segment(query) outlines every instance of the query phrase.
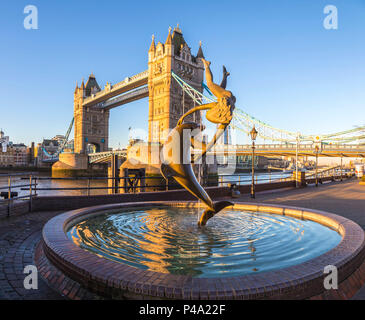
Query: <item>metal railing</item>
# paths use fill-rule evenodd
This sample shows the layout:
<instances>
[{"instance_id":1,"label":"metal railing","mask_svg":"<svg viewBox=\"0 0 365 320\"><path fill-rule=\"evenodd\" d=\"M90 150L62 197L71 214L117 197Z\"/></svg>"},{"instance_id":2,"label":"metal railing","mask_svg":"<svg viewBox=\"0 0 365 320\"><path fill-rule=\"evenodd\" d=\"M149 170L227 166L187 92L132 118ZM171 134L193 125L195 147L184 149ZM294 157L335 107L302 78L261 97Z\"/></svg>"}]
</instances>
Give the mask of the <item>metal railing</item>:
<instances>
[{"instance_id":1,"label":"metal railing","mask_svg":"<svg viewBox=\"0 0 365 320\"><path fill-rule=\"evenodd\" d=\"M247 175L239 175L235 174L237 175L223 175L219 176L218 182L218 186L228 186L229 184L244 185L250 185L252 182L252 178L251 174ZM272 183L283 182L288 181L292 181L294 180L292 175L285 177L278 177L275 173L267 172L265 176L258 174L255 175L255 184ZM229 179L233 177L237 179L229 180Z\"/></svg>"},{"instance_id":2,"label":"metal railing","mask_svg":"<svg viewBox=\"0 0 365 320\"><path fill-rule=\"evenodd\" d=\"M355 174L352 172L350 172L346 170L335 167L336 168L331 168L320 171L318 171L317 175L317 179L322 179L331 177L334 180L339 178L341 182L344 178L348 178L353 176ZM314 173L312 173L307 176L306 175L306 180L311 180L316 178L316 174Z\"/></svg>"},{"instance_id":3,"label":"metal railing","mask_svg":"<svg viewBox=\"0 0 365 320\"><path fill-rule=\"evenodd\" d=\"M0 174L0 178L7 178L7 186L0 186L0 202L0 206L3 204L7 205L8 209L7 215L9 216L15 201L20 200L24 201L25 200L29 201L29 210L32 211L32 203L33 197L37 196L37 180L36 173L14 173L10 174ZM30 181L27 183L22 183L16 182L14 185L14 177L18 177L20 180L24 180ZM19 195L18 190L27 190L28 193L24 195ZM24 178L25 175L28 178ZM7 190L5 191L1 191L2 190Z\"/></svg>"},{"instance_id":4,"label":"metal railing","mask_svg":"<svg viewBox=\"0 0 365 320\"><path fill-rule=\"evenodd\" d=\"M117 178L111 177L66 177L62 178L42 177L33 177L33 181L37 181L37 185L36 189L38 193L42 191L86 191L86 195L90 196L92 190L110 190L115 189L122 190L126 193L146 192L146 190L157 189L157 191L182 189L183 188L172 179L166 180L160 176L126 176ZM242 185L251 184L251 176L244 174L237 174L235 175L222 175L215 178L212 176L201 176L201 182L203 187L216 186L227 186L231 184ZM44 187L39 185L43 181L82 181L86 182L86 186L64 187ZM272 183L293 180L292 176L288 177L279 177L273 173L269 173L264 176L256 175L255 178L256 184L267 183ZM112 186L93 186L92 181L104 181L114 180L118 180L118 187ZM155 180L160 181L160 183L154 184L146 184L146 180ZM21 190L29 190L22 186Z\"/></svg>"},{"instance_id":5,"label":"metal railing","mask_svg":"<svg viewBox=\"0 0 365 320\"><path fill-rule=\"evenodd\" d=\"M163 177L153 176L144 176L140 177L131 176L119 177L118 178L112 177L65 177L61 178L45 177L35 177L32 179L37 179L37 181L58 181L86 181L88 186L82 187L37 187L36 191L79 191L86 190L87 196L90 196L90 190L108 190L115 189L115 186L92 186L92 181L113 180L117 180L119 183L123 181L124 185L119 184L117 188L123 190L127 193L131 191L133 193L137 192L137 189L158 188L160 189L162 188L166 189L173 187L177 187L181 186L177 184L167 183ZM165 184L149 185L145 184L139 185L136 184L132 185L129 184L129 180L138 179L138 182L152 179L163 180ZM21 190L28 190L25 188L21 188Z\"/></svg>"},{"instance_id":6,"label":"metal railing","mask_svg":"<svg viewBox=\"0 0 365 320\"><path fill-rule=\"evenodd\" d=\"M7 185L0 186L0 190L6 190L1 193L3 199L0 198L0 204L8 204L9 212L15 201L22 200L28 200L31 211L33 198L43 191L54 191L60 195L60 191L85 191L86 196L90 196L93 190L110 190L117 190L116 194L123 190L126 193L133 193L151 191L155 191L174 190L181 189L181 186L172 179L166 180L160 176L141 176L111 177L79 177L61 178L43 177L39 176L35 173L16 173L12 174L0 174L0 177L7 177ZM217 177L208 176L202 177L203 187L215 186L226 187L234 184L239 186L244 185L249 185L252 183L251 176L247 174L221 175ZM294 181L293 175L280 177L276 172L268 172L255 175L255 184L263 184ZM348 173L340 175L335 167L318 173L318 179L322 179L328 177L333 177L333 180L348 177ZM82 186L75 184L75 186L42 186L42 181L83 181L85 185ZM104 181L117 180L117 186L108 184L103 186L97 186L93 185L93 181ZM14 177L19 177L22 182L14 183ZM308 182L314 178L312 174L305 178ZM27 191L26 194L19 195L18 190L23 191ZM157 181L157 183L145 183L148 181Z\"/></svg>"},{"instance_id":7,"label":"metal railing","mask_svg":"<svg viewBox=\"0 0 365 320\"><path fill-rule=\"evenodd\" d=\"M322 169L318 169L317 175L322 177L334 175L335 175L339 170L340 174L344 174L345 171L340 167L342 166L335 166L331 167ZM311 172L306 173L306 178L315 178L316 174L315 170L309 171Z\"/></svg>"}]
</instances>

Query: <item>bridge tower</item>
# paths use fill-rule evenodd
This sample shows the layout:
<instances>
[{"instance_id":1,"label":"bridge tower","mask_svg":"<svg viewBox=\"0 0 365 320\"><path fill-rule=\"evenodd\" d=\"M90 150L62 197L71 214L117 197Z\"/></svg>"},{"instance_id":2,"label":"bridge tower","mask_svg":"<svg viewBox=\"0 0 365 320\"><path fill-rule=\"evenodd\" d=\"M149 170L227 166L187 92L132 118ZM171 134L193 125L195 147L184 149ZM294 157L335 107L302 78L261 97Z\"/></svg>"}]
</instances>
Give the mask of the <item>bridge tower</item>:
<instances>
[{"instance_id":1,"label":"bridge tower","mask_svg":"<svg viewBox=\"0 0 365 320\"><path fill-rule=\"evenodd\" d=\"M74 152L80 154L86 154L93 151L98 152L103 152L108 150L108 140L109 118L109 111L98 107L97 105L89 107L84 107L83 103L86 98L100 91L101 90L93 74L91 74L85 86L84 81L83 80L80 87L76 86L74 94Z\"/></svg>"},{"instance_id":2,"label":"bridge tower","mask_svg":"<svg viewBox=\"0 0 365 320\"><path fill-rule=\"evenodd\" d=\"M178 26L174 28L172 35L170 27L167 38L164 44L159 41L156 46L154 36L148 53L148 62L149 112L149 143L164 143L170 129L175 127L179 118L190 109L194 107L194 102L181 88L172 77L172 71L201 93L203 90L204 66L200 58L204 57L201 45L196 56L193 55L190 48L185 41L181 30ZM200 113L188 117L187 120L200 122Z\"/></svg>"}]
</instances>

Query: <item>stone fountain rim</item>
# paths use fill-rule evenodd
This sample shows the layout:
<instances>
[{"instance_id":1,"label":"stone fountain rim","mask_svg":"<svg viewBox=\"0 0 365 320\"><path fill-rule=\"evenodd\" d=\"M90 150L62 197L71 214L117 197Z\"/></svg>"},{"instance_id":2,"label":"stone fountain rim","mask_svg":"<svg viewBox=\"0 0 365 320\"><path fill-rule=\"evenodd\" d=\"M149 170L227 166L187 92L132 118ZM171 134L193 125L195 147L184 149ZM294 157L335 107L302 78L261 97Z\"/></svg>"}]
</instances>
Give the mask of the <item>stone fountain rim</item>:
<instances>
[{"instance_id":1,"label":"stone fountain rim","mask_svg":"<svg viewBox=\"0 0 365 320\"><path fill-rule=\"evenodd\" d=\"M70 226L85 218L125 208L164 206L177 207L199 207L198 202L186 201L150 201L144 202L121 203L101 205L74 210L63 213L49 220L45 225L42 232L43 248L46 256L54 265L68 276L94 292L107 297L119 297L136 299L142 297L156 299L283 299L304 299L320 294L324 292L323 281L325 276L324 267L331 264L338 268L339 284L351 275L362 263L365 255L365 234L362 228L354 222L341 216L328 212L298 207L268 204L236 202L233 209L290 216L300 219L310 220L331 228L339 233L342 237L341 242L334 248L319 256L295 266L261 273L234 277L214 278L195 278L185 275L176 275L140 269L99 256L79 247L67 237L66 232Z\"/></svg>"}]
</instances>

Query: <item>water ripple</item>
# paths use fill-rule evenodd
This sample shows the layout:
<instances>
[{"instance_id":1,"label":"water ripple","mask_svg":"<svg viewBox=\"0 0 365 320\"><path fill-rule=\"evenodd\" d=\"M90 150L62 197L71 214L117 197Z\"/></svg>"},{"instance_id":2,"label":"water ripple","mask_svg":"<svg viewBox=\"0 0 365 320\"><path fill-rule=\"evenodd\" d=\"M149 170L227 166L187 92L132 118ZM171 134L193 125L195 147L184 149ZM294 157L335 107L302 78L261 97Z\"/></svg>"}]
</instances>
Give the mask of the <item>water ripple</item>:
<instances>
[{"instance_id":1,"label":"water ripple","mask_svg":"<svg viewBox=\"0 0 365 320\"><path fill-rule=\"evenodd\" d=\"M166 208L161 209L151 208L136 210L124 210L120 213L104 214L79 222L68 230L68 237L81 247L104 257L140 268L160 272L176 274L187 274L197 277L235 276L272 270L298 264L320 255L334 247L340 242L341 236L336 232L315 222L302 220L284 216L269 214L244 212L236 210L227 209L220 213L210 220L205 228L198 228L197 222L202 210L182 208Z\"/></svg>"}]
</instances>

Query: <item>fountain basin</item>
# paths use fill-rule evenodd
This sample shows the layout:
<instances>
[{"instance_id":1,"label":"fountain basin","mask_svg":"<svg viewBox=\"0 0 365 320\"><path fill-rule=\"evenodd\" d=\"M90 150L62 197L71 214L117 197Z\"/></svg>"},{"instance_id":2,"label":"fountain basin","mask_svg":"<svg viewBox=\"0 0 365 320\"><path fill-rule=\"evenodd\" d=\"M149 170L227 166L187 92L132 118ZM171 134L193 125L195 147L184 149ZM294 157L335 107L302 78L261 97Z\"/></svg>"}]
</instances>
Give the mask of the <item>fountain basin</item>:
<instances>
[{"instance_id":1,"label":"fountain basin","mask_svg":"<svg viewBox=\"0 0 365 320\"><path fill-rule=\"evenodd\" d=\"M253 212L257 216L271 214L284 216L318 223L334 230L341 236L340 242L333 248L313 258L298 264L272 270L232 276L226 274L218 276L215 274L198 277L194 275L165 273L141 268L88 251L71 241L69 237L73 227L87 220L102 216L106 211L110 214L126 210L131 210L141 208L196 208L199 204L188 202L149 202L145 203L130 203L106 205L87 208L67 212L52 219L43 227L43 249L47 257L54 265L68 276L90 290L110 298L121 298L198 299L277 299L281 298L294 299L303 299L318 295L324 292L323 280L325 276L324 269L327 265L335 265L338 269L339 282L343 281L359 267L364 257L364 232L357 224L340 216L324 212L300 208L266 205L238 203L234 205L234 210Z\"/></svg>"}]
</instances>

